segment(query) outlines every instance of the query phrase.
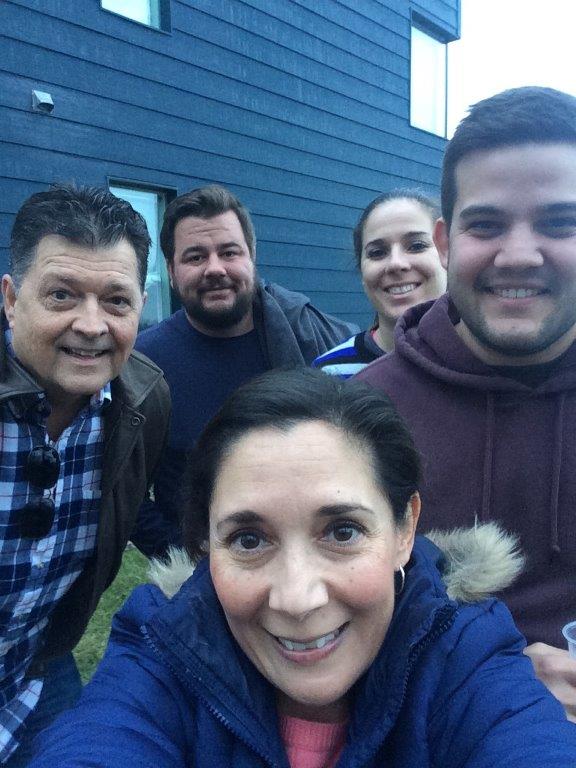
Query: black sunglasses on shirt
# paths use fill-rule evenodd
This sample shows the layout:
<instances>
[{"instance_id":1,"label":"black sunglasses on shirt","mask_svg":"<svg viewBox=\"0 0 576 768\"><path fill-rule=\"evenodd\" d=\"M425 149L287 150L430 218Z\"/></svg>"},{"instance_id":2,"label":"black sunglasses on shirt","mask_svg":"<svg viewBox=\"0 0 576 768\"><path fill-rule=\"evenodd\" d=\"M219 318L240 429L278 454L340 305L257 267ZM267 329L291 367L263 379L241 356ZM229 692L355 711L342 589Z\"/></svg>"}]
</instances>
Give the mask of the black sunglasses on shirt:
<instances>
[{"instance_id":1,"label":"black sunglasses on shirt","mask_svg":"<svg viewBox=\"0 0 576 768\"><path fill-rule=\"evenodd\" d=\"M60 471L60 456L53 446L43 445L32 448L26 460L25 477L32 485L45 490L54 486L58 479ZM55 513L55 505L52 498L43 497L35 501L30 502L18 512L20 533L23 538L40 539L48 534L53 524Z\"/></svg>"}]
</instances>

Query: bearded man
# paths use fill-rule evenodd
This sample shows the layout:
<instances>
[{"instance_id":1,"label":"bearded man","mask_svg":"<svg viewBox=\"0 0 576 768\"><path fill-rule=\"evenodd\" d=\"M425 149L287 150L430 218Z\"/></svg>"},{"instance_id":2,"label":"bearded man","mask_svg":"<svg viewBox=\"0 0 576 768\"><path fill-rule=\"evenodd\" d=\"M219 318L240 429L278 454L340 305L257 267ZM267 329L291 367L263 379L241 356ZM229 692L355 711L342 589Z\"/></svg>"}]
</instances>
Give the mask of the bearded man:
<instances>
[{"instance_id":1,"label":"bearded man","mask_svg":"<svg viewBox=\"0 0 576 768\"><path fill-rule=\"evenodd\" d=\"M167 208L161 234L161 246L166 260L172 288L180 299L182 308L158 325L141 333L135 346L163 369L171 391L173 407L169 442L154 488L154 498L145 503L141 519L148 529L155 531L155 540L150 542L150 554L162 553L168 544L179 540L179 490L186 452L191 449L203 428L227 397L245 381L271 368L309 364L318 356L354 333L354 326L322 313L312 306L307 296L258 280L255 263L255 231L248 211L232 193L217 184L194 190L175 199ZM157 535L162 521L165 535Z\"/></svg>"}]
</instances>

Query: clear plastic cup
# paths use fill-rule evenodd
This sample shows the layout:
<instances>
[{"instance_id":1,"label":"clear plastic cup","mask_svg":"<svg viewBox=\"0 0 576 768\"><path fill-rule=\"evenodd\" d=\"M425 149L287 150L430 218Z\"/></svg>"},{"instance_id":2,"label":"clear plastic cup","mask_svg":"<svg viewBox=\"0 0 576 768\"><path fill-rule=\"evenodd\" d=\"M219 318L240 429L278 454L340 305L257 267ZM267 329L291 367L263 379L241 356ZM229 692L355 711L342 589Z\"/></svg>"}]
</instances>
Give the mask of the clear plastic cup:
<instances>
[{"instance_id":1,"label":"clear plastic cup","mask_svg":"<svg viewBox=\"0 0 576 768\"><path fill-rule=\"evenodd\" d=\"M563 627L562 632L568 644L568 648L570 656L576 659L576 621L574 621L569 623Z\"/></svg>"}]
</instances>

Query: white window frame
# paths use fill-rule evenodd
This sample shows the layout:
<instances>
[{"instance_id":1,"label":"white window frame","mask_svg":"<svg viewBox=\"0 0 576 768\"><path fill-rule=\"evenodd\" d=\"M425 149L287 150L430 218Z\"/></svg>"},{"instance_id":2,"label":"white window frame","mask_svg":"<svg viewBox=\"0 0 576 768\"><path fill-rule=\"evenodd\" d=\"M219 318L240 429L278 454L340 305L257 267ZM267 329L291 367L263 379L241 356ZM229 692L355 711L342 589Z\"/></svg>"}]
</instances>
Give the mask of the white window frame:
<instances>
[{"instance_id":1,"label":"white window frame","mask_svg":"<svg viewBox=\"0 0 576 768\"><path fill-rule=\"evenodd\" d=\"M124 17L143 24L160 29L161 27L161 4L162 0L101 0L101 8Z\"/></svg>"},{"instance_id":2,"label":"white window frame","mask_svg":"<svg viewBox=\"0 0 576 768\"><path fill-rule=\"evenodd\" d=\"M171 314L171 299L169 278L165 260L161 251L159 239L165 208L168 202L168 191L160 189L134 185L123 181L111 180L109 184L110 192L120 198L129 202L135 210L145 218L152 242L148 258L148 267L145 287L148 297L142 313L141 322L141 328L152 326Z\"/></svg>"},{"instance_id":3,"label":"white window frame","mask_svg":"<svg viewBox=\"0 0 576 768\"><path fill-rule=\"evenodd\" d=\"M410 125L444 138L447 134L447 42L442 40L421 25L413 21L411 28L410 96Z\"/></svg>"}]
</instances>

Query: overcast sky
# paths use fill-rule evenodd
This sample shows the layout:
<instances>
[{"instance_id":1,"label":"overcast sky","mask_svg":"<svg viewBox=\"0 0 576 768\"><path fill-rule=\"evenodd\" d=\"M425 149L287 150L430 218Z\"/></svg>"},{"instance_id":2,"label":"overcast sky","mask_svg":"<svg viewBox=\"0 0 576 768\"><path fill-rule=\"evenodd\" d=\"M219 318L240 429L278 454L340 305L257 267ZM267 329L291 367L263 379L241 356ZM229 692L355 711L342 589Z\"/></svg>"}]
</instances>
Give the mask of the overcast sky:
<instances>
[{"instance_id":1,"label":"overcast sky","mask_svg":"<svg viewBox=\"0 0 576 768\"><path fill-rule=\"evenodd\" d=\"M448 45L449 85L448 123L450 135L470 104L507 88L525 85L544 85L576 94L576 0L462 0L462 16L461 39Z\"/></svg>"}]
</instances>

